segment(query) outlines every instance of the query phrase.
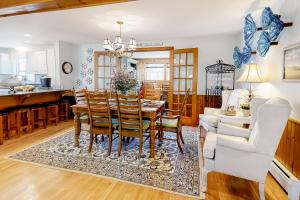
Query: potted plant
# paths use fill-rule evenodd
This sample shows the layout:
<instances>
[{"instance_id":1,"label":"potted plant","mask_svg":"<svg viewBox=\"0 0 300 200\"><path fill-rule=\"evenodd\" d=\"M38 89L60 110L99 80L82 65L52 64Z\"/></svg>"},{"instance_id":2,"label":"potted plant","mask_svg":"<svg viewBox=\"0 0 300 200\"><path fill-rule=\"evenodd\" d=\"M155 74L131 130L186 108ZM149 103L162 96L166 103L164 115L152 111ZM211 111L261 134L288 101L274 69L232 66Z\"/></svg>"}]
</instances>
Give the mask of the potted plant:
<instances>
[{"instance_id":1,"label":"potted plant","mask_svg":"<svg viewBox=\"0 0 300 200\"><path fill-rule=\"evenodd\" d=\"M125 95L127 94L129 90L131 90L136 87L137 83L137 82L132 75L128 73L126 69L121 67L118 67L117 69L113 71L112 82L112 89Z\"/></svg>"},{"instance_id":2,"label":"potted plant","mask_svg":"<svg viewBox=\"0 0 300 200\"><path fill-rule=\"evenodd\" d=\"M241 104L240 108L241 108L243 115L243 116L247 116L246 117L250 115L250 105L248 104Z\"/></svg>"}]
</instances>

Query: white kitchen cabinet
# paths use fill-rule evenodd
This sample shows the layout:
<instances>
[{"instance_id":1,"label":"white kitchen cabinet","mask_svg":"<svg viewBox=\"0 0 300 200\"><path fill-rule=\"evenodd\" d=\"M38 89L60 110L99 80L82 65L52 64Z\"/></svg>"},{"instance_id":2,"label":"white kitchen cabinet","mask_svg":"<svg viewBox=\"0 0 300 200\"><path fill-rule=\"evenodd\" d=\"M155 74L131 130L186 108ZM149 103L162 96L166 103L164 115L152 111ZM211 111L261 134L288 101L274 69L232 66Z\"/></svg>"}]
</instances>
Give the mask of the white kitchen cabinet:
<instances>
[{"instance_id":1,"label":"white kitchen cabinet","mask_svg":"<svg viewBox=\"0 0 300 200\"><path fill-rule=\"evenodd\" d=\"M41 50L43 51L39 51L29 52L27 55L27 67L26 69L27 73L32 74L47 74L47 51L45 50Z\"/></svg>"},{"instance_id":2,"label":"white kitchen cabinet","mask_svg":"<svg viewBox=\"0 0 300 200\"><path fill-rule=\"evenodd\" d=\"M10 57L10 54L8 53L0 53L0 74L15 74L16 70L12 63L12 61Z\"/></svg>"}]
</instances>

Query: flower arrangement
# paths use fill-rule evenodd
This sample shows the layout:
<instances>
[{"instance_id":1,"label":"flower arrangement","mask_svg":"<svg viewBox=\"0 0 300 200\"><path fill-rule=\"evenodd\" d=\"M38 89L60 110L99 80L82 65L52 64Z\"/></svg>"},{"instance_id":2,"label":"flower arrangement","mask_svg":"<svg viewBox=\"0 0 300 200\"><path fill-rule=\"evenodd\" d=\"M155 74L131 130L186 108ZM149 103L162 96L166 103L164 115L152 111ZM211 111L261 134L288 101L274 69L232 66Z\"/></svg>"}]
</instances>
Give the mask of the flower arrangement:
<instances>
[{"instance_id":1,"label":"flower arrangement","mask_svg":"<svg viewBox=\"0 0 300 200\"><path fill-rule=\"evenodd\" d=\"M240 107L242 110L250 110L250 105L248 104L241 104Z\"/></svg>"},{"instance_id":2,"label":"flower arrangement","mask_svg":"<svg viewBox=\"0 0 300 200\"><path fill-rule=\"evenodd\" d=\"M243 115L243 116L248 117L250 114L250 104L248 103L243 103L245 104L241 104L240 107L242 111Z\"/></svg>"},{"instance_id":3,"label":"flower arrangement","mask_svg":"<svg viewBox=\"0 0 300 200\"><path fill-rule=\"evenodd\" d=\"M130 90L136 87L137 83L137 79L136 81L133 76L128 73L126 69L121 67L117 67L116 70L113 71L112 82L112 89L116 90L114 91L120 92L123 94L125 94Z\"/></svg>"}]
</instances>

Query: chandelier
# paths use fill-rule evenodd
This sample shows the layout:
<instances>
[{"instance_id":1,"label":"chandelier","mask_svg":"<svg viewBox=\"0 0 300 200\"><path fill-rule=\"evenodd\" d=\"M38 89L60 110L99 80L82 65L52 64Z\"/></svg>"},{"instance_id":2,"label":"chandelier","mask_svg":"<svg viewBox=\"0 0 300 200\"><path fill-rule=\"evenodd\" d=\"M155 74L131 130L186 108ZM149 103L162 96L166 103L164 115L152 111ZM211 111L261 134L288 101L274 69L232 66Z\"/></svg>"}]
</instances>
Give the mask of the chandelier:
<instances>
[{"instance_id":1,"label":"chandelier","mask_svg":"<svg viewBox=\"0 0 300 200\"><path fill-rule=\"evenodd\" d=\"M119 57L131 57L133 53L136 49L136 42L134 38L131 38L126 48L124 43L123 43L121 31L121 26L125 23L122 21L117 21L117 25L118 24L120 28L119 31L119 35L115 37L115 40L113 44L108 38L104 40L103 46L105 50L106 51L110 53L110 55L116 56Z\"/></svg>"}]
</instances>

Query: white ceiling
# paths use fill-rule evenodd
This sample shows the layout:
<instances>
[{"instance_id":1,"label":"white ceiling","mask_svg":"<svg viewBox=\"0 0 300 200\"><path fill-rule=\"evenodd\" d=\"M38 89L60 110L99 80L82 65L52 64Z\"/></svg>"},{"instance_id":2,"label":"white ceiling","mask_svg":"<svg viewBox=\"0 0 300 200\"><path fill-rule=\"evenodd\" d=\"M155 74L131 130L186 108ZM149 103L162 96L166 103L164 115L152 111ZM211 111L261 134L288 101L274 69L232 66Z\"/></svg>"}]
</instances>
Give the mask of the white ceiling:
<instances>
[{"instance_id":1,"label":"white ceiling","mask_svg":"<svg viewBox=\"0 0 300 200\"><path fill-rule=\"evenodd\" d=\"M242 30L245 12L249 12L249 9L257 9L256 7L266 3L282 1L283 0L140 0L140 1L109 5L77 9L34 14L17 16L5 18L0 18L0 47L16 47L30 45L42 45L49 44L58 40L62 40L74 43L92 43L97 42L102 43L103 39L107 37L113 38L118 32L118 26L114 23L118 20L123 20L125 23L123 27L123 36L127 41L131 36L136 38L137 42L144 41L148 41L201 36L205 35L228 34L236 33ZM24 34L30 34L32 37L25 37Z\"/></svg>"}]
</instances>

